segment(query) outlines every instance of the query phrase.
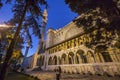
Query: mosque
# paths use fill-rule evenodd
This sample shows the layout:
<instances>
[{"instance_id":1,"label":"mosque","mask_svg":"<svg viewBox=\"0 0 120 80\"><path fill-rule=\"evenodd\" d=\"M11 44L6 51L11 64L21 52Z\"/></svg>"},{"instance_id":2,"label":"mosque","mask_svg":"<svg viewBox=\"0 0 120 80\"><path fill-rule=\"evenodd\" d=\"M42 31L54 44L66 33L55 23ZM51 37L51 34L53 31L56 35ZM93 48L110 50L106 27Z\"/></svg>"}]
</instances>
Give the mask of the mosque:
<instances>
[{"instance_id":1,"label":"mosque","mask_svg":"<svg viewBox=\"0 0 120 80\"><path fill-rule=\"evenodd\" d=\"M115 46L118 40L118 34L113 31L108 31L102 27L99 31L101 31L99 40L96 40L95 35L98 33L98 30L94 30L91 32L85 32L83 28L84 27L77 27L77 26L73 21L71 22L63 27L63 28L57 30L51 29L50 28L47 32L47 37L44 43L44 51L40 52L40 50L39 50L33 55L29 57L27 66L28 66L33 69L40 67L41 68L44 70L48 70L53 71L57 70L58 66L59 68L60 66L63 73L82 74L98 74L102 75L106 74L113 75L120 75L120 49L116 47Z\"/></svg>"}]
</instances>

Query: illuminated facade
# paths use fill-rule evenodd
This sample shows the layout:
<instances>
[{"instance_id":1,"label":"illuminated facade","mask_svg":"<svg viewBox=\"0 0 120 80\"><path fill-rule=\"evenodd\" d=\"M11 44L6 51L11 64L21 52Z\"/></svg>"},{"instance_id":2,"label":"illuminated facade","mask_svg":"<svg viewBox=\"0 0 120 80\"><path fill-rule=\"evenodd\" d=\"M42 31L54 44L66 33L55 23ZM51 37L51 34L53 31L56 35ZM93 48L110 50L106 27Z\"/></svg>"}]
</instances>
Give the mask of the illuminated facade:
<instances>
[{"instance_id":1,"label":"illuminated facade","mask_svg":"<svg viewBox=\"0 0 120 80\"><path fill-rule=\"evenodd\" d=\"M91 32L85 32L82 27L79 28L72 22L70 23L64 27L58 30L49 29L47 33L46 46L45 53L39 54L35 53L34 58L33 68L40 66L42 69L46 70L50 70L54 71L55 70L60 66L62 70L62 72L71 73L75 73L86 74L90 73L91 74L99 74L104 75L102 74L107 74L111 75L120 74L120 49L114 46L116 43L118 39L118 36L116 32L115 34L113 30L113 32L107 31L103 28L102 27L99 31L101 31L99 40L96 40L95 35L98 33L98 30L95 30Z\"/></svg>"}]
</instances>

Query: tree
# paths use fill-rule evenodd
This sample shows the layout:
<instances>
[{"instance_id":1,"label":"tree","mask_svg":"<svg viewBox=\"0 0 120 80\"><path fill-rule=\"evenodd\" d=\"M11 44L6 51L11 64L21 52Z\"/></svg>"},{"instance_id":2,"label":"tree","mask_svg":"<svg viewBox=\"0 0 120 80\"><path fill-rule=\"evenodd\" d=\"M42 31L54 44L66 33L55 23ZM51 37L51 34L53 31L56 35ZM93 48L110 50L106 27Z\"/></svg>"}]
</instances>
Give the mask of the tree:
<instances>
[{"instance_id":1,"label":"tree","mask_svg":"<svg viewBox=\"0 0 120 80\"><path fill-rule=\"evenodd\" d=\"M87 12L87 11L96 9L96 7L98 7L104 11L107 12L107 15L108 13L110 17L113 13L114 14L120 14L120 12L119 8L120 10L119 5L119 0L75 0L77 1L71 0L65 0L66 4L68 4L68 5L72 11L73 11L79 14ZM111 14L109 14L110 12Z\"/></svg>"},{"instance_id":2,"label":"tree","mask_svg":"<svg viewBox=\"0 0 120 80\"><path fill-rule=\"evenodd\" d=\"M10 61L12 63L14 60L17 64L17 62L22 55L22 54L21 50L14 50Z\"/></svg>"},{"instance_id":3,"label":"tree","mask_svg":"<svg viewBox=\"0 0 120 80\"><path fill-rule=\"evenodd\" d=\"M120 2L117 0L74 0L76 1L72 0L65 0L66 4L68 4L68 5L72 11L79 14L80 16L73 21L79 26L77 27L81 27L82 26L86 33L87 31L88 33L95 32L93 31L97 30L97 32L95 35L91 34L90 34L92 38L93 36L94 38L94 40L89 43L85 44L89 46L97 45L97 43L101 41L102 37L105 40L110 40L107 42L109 42L115 39L112 37L116 35L115 34L119 35L120 38L120 26L119 28L120 24L120 7L119 7L120 5L118 3ZM103 32L101 29L104 28L106 32L105 35L106 33L106 36L102 36ZM112 35L108 37L107 34L108 32L112 33ZM106 42L106 44L110 44L108 43Z\"/></svg>"},{"instance_id":4,"label":"tree","mask_svg":"<svg viewBox=\"0 0 120 80\"><path fill-rule=\"evenodd\" d=\"M1 0L0 1L0 9L2 7L3 3L2 4Z\"/></svg>"},{"instance_id":5,"label":"tree","mask_svg":"<svg viewBox=\"0 0 120 80\"><path fill-rule=\"evenodd\" d=\"M21 29L22 29L24 20L25 20L26 15L27 17L27 12L33 16L33 18L37 18L35 19L39 18L40 15L41 17L41 10L40 5L42 4L46 4L46 1L42 0L15 0L16 2L14 3L18 3L14 6L13 12L15 12L14 17L16 20L16 21L19 20L18 23L17 25L16 23L17 29L16 27L16 31L13 38L10 43L9 47L8 47L4 63L3 64L0 74L0 78L1 80L5 80L5 76L6 76L10 61L10 60L12 56L13 49L16 41ZM10 1L12 0L8 0L6 1Z\"/></svg>"},{"instance_id":6,"label":"tree","mask_svg":"<svg viewBox=\"0 0 120 80\"><path fill-rule=\"evenodd\" d=\"M86 14L86 15L90 13L94 10L98 9L99 7L99 13L93 15L97 16L95 15L100 16L101 16L108 19L109 20L111 25L116 25L116 23L118 23L120 19L120 8L118 3L120 2L120 1L116 0L77 0L73 2L73 0L65 0L67 4L68 4L72 11L73 11L81 15L82 14ZM117 24L118 27L120 24ZM74 6L75 5L77 6Z\"/></svg>"},{"instance_id":7,"label":"tree","mask_svg":"<svg viewBox=\"0 0 120 80\"><path fill-rule=\"evenodd\" d=\"M2 30L4 32L0 32L1 33L0 37L1 35L0 40L2 48L2 51L5 52L9 45L11 40L13 39L14 31L14 27L9 27L8 29ZM17 41L16 41L14 50L18 50L19 48L19 50L23 48L23 43L24 43L23 39L24 38L19 35L17 38ZM6 24L6 26L7 26L7 25Z\"/></svg>"},{"instance_id":8,"label":"tree","mask_svg":"<svg viewBox=\"0 0 120 80\"><path fill-rule=\"evenodd\" d=\"M3 55L4 56L6 52L6 50L8 47L10 42L13 37L14 31L14 27L7 27L7 28L5 27L9 25L5 25L3 26L7 29L1 29L0 34L0 44L1 44L0 48L1 60ZM15 50L21 50L23 48L23 44L24 42L22 37L20 36L18 36L17 41L15 45L14 51Z\"/></svg>"},{"instance_id":9,"label":"tree","mask_svg":"<svg viewBox=\"0 0 120 80\"><path fill-rule=\"evenodd\" d=\"M100 24L98 25L97 23L95 26L94 24L94 28L96 25L99 26L101 25L101 22L107 20L109 23L109 28L112 27L120 30L120 28L117 26L120 26L119 21L120 23L120 12L119 3L118 5L119 1L117 0L75 0L77 1L71 0L65 0L66 4L68 4L70 8L73 12L80 14L78 15L83 15L79 18L77 18L76 23L78 23L80 26L80 24L88 27L89 26L93 26L91 23L93 23L93 21L97 21L95 22Z\"/></svg>"},{"instance_id":10,"label":"tree","mask_svg":"<svg viewBox=\"0 0 120 80\"><path fill-rule=\"evenodd\" d=\"M18 70L21 66L21 65L20 61L19 61L22 56L23 56L21 52L21 50L14 50L10 61L11 68L15 69L13 70Z\"/></svg>"}]
</instances>

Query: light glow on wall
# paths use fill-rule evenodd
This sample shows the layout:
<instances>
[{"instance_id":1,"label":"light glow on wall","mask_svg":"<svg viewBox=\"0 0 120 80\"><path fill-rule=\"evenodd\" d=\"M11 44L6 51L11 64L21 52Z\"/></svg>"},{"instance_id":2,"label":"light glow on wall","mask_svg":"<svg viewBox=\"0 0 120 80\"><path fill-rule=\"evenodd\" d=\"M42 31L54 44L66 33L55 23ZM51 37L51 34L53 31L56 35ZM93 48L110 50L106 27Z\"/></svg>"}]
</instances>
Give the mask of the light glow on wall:
<instances>
[{"instance_id":1,"label":"light glow on wall","mask_svg":"<svg viewBox=\"0 0 120 80\"><path fill-rule=\"evenodd\" d=\"M8 28L12 27L12 26L4 24L0 24L0 28Z\"/></svg>"},{"instance_id":2,"label":"light glow on wall","mask_svg":"<svg viewBox=\"0 0 120 80\"><path fill-rule=\"evenodd\" d=\"M13 27L14 26L4 24L0 24L0 32L6 29Z\"/></svg>"}]
</instances>

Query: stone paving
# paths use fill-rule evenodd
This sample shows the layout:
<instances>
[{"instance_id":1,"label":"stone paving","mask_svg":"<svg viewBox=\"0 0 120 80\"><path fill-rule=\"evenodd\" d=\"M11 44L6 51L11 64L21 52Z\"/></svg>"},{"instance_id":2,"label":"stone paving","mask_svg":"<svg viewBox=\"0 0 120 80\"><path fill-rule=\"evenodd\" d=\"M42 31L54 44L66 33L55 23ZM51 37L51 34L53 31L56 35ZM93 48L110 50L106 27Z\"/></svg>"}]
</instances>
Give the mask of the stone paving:
<instances>
[{"instance_id":1,"label":"stone paving","mask_svg":"<svg viewBox=\"0 0 120 80\"><path fill-rule=\"evenodd\" d=\"M104 76L92 75L86 75L76 74L72 74L62 73L61 75L61 79L59 80L120 80L120 77L118 76L112 77L108 76ZM56 80L56 72L46 71L28 71L25 73L32 75L32 76L36 76L41 80Z\"/></svg>"},{"instance_id":2,"label":"stone paving","mask_svg":"<svg viewBox=\"0 0 120 80\"><path fill-rule=\"evenodd\" d=\"M27 74L29 74L33 76L35 76L42 80L56 80L56 76L55 72L51 72L41 71L34 71L30 72L27 72Z\"/></svg>"}]
</instances>

